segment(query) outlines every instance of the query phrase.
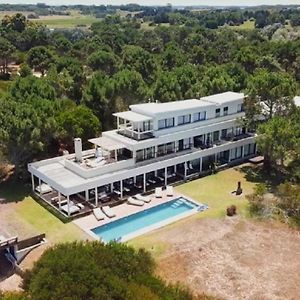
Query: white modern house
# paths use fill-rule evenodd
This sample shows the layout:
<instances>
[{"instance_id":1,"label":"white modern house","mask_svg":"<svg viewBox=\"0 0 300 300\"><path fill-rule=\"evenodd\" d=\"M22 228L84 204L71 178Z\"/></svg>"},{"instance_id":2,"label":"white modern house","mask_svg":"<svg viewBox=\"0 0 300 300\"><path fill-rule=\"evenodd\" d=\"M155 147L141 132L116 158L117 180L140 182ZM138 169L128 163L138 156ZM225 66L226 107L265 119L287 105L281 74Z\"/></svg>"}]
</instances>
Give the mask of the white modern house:
<instances>
[{"instance_id":1,"label":"white modern house","mask_svg":"<svg viewBox=\"0 0 300 300\"><path fill-rule=\"evenodd\" d=\"M93 207L100 206L104 203L114 205L135 191L146 192L157 186L165 186L170 183L206 172L214 166L222 166L232 163L236 163L252 156L256 153L255 134L247 132L241 125L240 119L244 117L243 107L244 93L228 92L201 98L177 101L166 103L148 103L131 105L129 111L115 113L117 129L103 132L102 136L89 140L94 146L92 150L82 151L81 140L75 139L75 153L28 164L28 169L32 176L32 189L44 200L67 216L89 213Z\"/></svg>"}]
</instances>

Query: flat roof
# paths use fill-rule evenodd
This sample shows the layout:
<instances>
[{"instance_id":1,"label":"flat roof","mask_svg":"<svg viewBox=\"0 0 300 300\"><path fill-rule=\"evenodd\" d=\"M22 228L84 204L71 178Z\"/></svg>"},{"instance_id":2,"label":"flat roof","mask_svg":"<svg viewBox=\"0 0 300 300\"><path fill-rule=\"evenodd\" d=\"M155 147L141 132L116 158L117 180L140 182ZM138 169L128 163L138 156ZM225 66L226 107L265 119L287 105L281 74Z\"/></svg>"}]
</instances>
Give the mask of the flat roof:
<instances>
[{"instance_id":1,"label":"flat roof","mask_svg":"<svg viewBox=\"0 0 300 300\"><path fill-rule=\"evenodd\" d=\"M148 116L131 111L124 111L126 112L122 112L114 113L113 115L120 118L127 120L131 122L140 122L152 120L152 118Z\"/></svg>"},{"instance_id":2,"label":"flat roof","mask_svg":"<svg viewBox=\"0 0 300 300\"><path fill-rule=\"evenodd\" d=\"M94 138L87 140L93 144L99 146L105 150L111 151L121 149L126 147L126 145L121 142L114 140L104 136L96 138Z\"/></svg>"},{"instance_id":3,"label":"flat roof","mask_svg":"<svg viewBox=\"0 0 300 300\"><path fill-rule=\"evenodd\" d=\"M145 111L145 113L163 113L167 112L183 110L190 109L195 109L207 106L210 105L206 102L202 101L198 99L189 99L187 100L181 100L163 103L155 103L155 102L140 104L131 105L130 108L133 110Z\"/></svg>"},{"instance_id":4,"label":"flat roof","mask_svg":"<svg viewBox=\"0 0 300 300\"><path fill-rule=\"evenodd\" d=\"M201 100L221 105L221 104L233 101L239 100L244 98L244 93L240 93L232 92L228 91L230 92L226 92L213 95L209 96L202 97Z\"/></svg>"}]
</instances>

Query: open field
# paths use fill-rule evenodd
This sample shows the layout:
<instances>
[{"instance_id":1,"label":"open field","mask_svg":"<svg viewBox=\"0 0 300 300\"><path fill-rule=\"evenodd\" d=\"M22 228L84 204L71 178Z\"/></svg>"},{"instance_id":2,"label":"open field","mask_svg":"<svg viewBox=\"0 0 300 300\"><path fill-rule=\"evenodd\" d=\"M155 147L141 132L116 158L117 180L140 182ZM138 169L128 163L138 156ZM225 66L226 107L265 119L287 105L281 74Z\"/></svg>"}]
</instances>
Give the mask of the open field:
<instances>
[{"instance_id":1,"label":"open field","mask_svg":"<svg viewBox=\"0 0 300 300\"><path fill-rule=\"evenodd\" d=\"M44 24L50 28L73 28L79 26L88 27L92 24L101 20L91 15L82 15L78 13L80 12L73 10L71 10L69 16L56 15L42 16L41 15L39 19L31 19L30 21ZM0 20L6 15L12 15L16 13L19 13L16 11L4 11L0 12ZM20 12L21 13L27 16L27 15L32 12Z\"/></svg>"},{"instance_id":2,"label":"open field","mask_svg":"<svg viewBox=\"0 0 300 300\"><path fill-rule=\"evenodd\" d=\"M238 26L228 26L229 28L239 30L251 30L255 28L255 21L248 20L246 21L242 24Z\"/></svg>"}]
</instances>

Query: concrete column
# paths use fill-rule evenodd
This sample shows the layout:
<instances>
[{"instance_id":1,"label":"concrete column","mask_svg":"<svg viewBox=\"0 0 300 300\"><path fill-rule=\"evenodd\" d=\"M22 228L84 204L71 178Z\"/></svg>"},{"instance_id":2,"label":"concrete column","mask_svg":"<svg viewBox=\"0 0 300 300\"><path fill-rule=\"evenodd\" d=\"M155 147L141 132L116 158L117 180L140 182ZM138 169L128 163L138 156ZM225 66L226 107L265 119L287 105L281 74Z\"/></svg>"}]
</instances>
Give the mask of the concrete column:
<instances>
[{"instance_id":1,"label":"concrete column","mask_svg":"<svg viewBox=\"0 0 300 300\"><path fill-rule=\"evenodd\" d=\"M31 174L32 186L32 191L36 190L35 189L35 183L34 176L35 175Z\"/></svg>"},{"instance_id":2,"label":"concrete column","mask_svg":"<svg viewBox=\"0 0 300 300\"><path fill-rule=\"evenodd\" d=\"M175 164L174 167L174 172L176 175L177 171L177 164Z\"/></svg>"},{"instance_id":3,"label":"concrete column","mask_svg":"<svg viewBox=\"0 0 300 300\"><path fill-rule=\"evenodd\" d=\"M111 191L109 192L113 193L113 183L111 183L110 186Z\"/></svg>"},{"instance_id":4,"label":"concrete column","mask_svg":"<svg viewBox=\"0 0 300 300\"><path fill-rule=\"evenodd\" d=\"M122 200L123 197L123 180L121 180L120 183L120 189L121 195L120 196Z\"/></svg>"},{"instance_id":5,"label":"concrete column","mask_svg":"<svg viewBox=\"0 0 300 300\"><path fill-rule=\"evenodd\" d=\"M158 149L158 145L155 145L155 159L158 155L157 156Z\"/></svg>"},{"instance_id":6,"label":"concrete column","mask_svg":"<svg viewBox=\"0 0 300 300\"><path fill-rule=\"evenodd\" d=\"M95 191L95 205L98 206L98 190L96 186Z\"/></svg>"},{"instance_id":7,"label":"concrete column","mask_svg":"<svg viewBox=\"0 0 300 300\"><path fill-rule=\"evenodd\" d=\"M70 202L69 195L67 195L67 200L68 212L68 216L70 216Z\"/></svg>"},{"instance_id":8,"label":"concrete column","mask_svg":"<svg viewBox=\"0 0 300 300\"><path fill-rule=\"evenodd\" d=\"M61 194L62 193L58 192L58 196L59 206L59 210L61 210Z\"/></svg>"},{"instance_id":9,"label":"concrete column","mask_svg":"<svg viewBox=\"0 0 300 300\"><path fill-rule=\"evenodd\" d=\"M187 162L184 162L184 179L186 179L187 175Z\"/></svg>"},{"instance_id":10,"label":"concrete column","mask_svg":"<svg viewBox=\"0 0 300 300\"><path fill-rule=\"evenodd\" d=\"M88 201L89 201L89 192L87 189L85 192L85 200Z\"/></svg>"},{"instance_id":11,"label":"concrete column","mask_svg":"<svg viewBox=\"0 0 300 300\"><path fill-rule=\"evenodd\" d=\"M165 169L165 186L167 186L167 166Z\"/></svg>"},{"instance_id":12,"label":"concrete column","mask_svg":"<svg viewBox=\"0 0 300 300\"><path fill-rule=\"evenodd\" d=\"M244 146L242 146L242 158L244 158Z\"/></svg>"},{"instance_id":13,"label":"concrete column","mask_svg":"<svg viewBox=\"0 0 300 300\"><path fill-rule=\"evenodd\" d=\"M202 172L202 156L200 159L199 171Z\"/></svg>"},{"instance_id":14,"label":"concrete column","mask_svg":"<svg viewBox=\"0 0 300 300\"><path fill-rule=\"evenodd\" d=\"M115 160L118 161L117 152L117 150L114 150L115 154Z\"/></svg>"},{"instance_id":15,"label":"concrete column","mask_svg":"<svg viewBox=\"0 0 300 300\"><path fill-rule=\"evenodd\" d=\"M154 173L157 178L157 174L158 174L156 169L154 172Z\"/></svg>"},{"instance_id":16,"label":"concrete column","mask_svg":"<svg viewBox=\"0 0 300 300\"><path fill-rule=\"evenodd\" d=\"M39 193L40 197L42 194L41 189L41 185L42 183L40 177L39 179Z\"/></svg>"},{"instance_id":17,"label":"concrete column","mask_svg":"<svg viewBox=\"0 0 300 300\"><path fill-rule=\"evenodd\" d=\"M146 173L144 173L143 176L143 190L145 194L146 191Z\"/></svg>"}]
</instances>

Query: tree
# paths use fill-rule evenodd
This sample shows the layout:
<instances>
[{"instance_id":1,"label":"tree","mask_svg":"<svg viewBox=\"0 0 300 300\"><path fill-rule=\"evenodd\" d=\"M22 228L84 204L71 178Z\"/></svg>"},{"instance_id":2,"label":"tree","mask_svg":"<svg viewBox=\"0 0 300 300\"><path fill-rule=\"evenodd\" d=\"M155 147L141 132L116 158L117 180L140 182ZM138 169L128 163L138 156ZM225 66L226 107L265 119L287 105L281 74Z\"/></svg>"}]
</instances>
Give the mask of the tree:
<instances>
[{"instance_id":1,"label":"tree","mask_svg":"<svg viewBox=\"0 0 300 300\"><path fill-rule=\"evenodd\" d=\"M2 37L0 37L0 73L1 77L6 76L7 76L8 72L8 64L9 60L12 56L15 50L15 47L6 39Z\"/></svg>"},{"instance_id":2,"label":"tree","mask_svg":"<svg viewBox=\"0 0 300 300\"><path fill-rule=\"evenodd\" d=\"M103 71L104 72L109 75L111 75L115 73L117 69L118 63L118 58L114 53L101 50L96 52L95 52L90 55L87 60L88 64L94 71L99 70Z\"/></svg>"},{"instance_id":3,"label":"tree","mask_svg":"<svg viewBox=\"0 0 300 300\"><path fill-rule=\"evenodd\" d=\"M20 32L24 31L26 27L27 23L26 18L23 14L19 13L18 13L11 16L6 15L2 20L1 22L3 27L7 28L8 29Z\"/></svg>"},{"instance_id":4,"label":"tree","mask_svg":"<svg viewBox=\"0 0 300 300\"><path fill-rule=\"evenodd\" d=\"M20 68L19 73L21 77L26 77L32 75L32 71L30 67L29 68L28 64L24 63L20 65Z\"/></svg>"},{"instance_id":5,"label":"tree","mask_svg":"<svg viewBox=\"0 0 300 300\"><path fill-rule=\"evenodd\" d=\"M292 100L295 95L296 91L296 86L295 82L292 77L288 74L283 72L270 72L262 68L249 78L247 92L251 101L258 103L262 108L262 112L266 117L267 119L272 118L274 114L283 115L287 113L290 109L292 104Z\"/></svg>"},{"instance_id":6,"label":"tree","mask_svg":"<svg viewBox=\"0 0 300 300\"><path fill-rule=\"evenodd\" d=\"M58 137L61 139L71 147L73 143L73 138L78 137L82 138L82 139L85 144L90 138L97 136L100 132L100 123L97 117L93 113L90 109L82 105L78 105L80 106L75 106L71 109L61 112L57 117L57 121L59 129Z\"/></svg>"},{"instance_id":7,"label":"tree","mask_svg":"<svg viewBox=\"0 0 300 300\"><path fill-rule=\"evenodd\" d=\"M126 46L123 48L122 57L122 66L127 69L134 70L140 73L145 81L152 82L155 78L157 67L156 63L153 57L149 52L138 46L134 46L130 45L131 46Z\"/></svg>"},{"instance_id":8,"label":"tree","mask_svg":"<svg viewBox=\"0 0 300 300\"><path fill-rule=\"evenodd\" d=\"M259 135L257 138L258 147L264 155L264 164L267 169L271 167L276 167L277 164L277 160L279 160L282 167L284 166L285 159L294 157L298 155L299 147L300 136L299 125L300 119L294 120L290 118L282 117L274 117L267 122L259 126L258 131Z\"/></svg>"},{"instance_id":9,"label":"tree","mask_svg":"<svg viewBox=\"0 0 300 300\"><path fill-rule=\"evenodd\" d=\"M30 67L33 68L38 71L41 72L42 76L44 76L46 71L48 70L51 64L55 62L54 56L53 55L50 50L43 46L38 46L33 48L28 52L27 61Z\"/></svg>"}]
</instances>

